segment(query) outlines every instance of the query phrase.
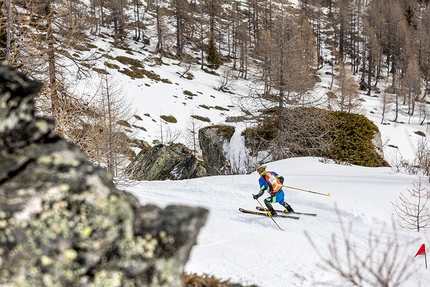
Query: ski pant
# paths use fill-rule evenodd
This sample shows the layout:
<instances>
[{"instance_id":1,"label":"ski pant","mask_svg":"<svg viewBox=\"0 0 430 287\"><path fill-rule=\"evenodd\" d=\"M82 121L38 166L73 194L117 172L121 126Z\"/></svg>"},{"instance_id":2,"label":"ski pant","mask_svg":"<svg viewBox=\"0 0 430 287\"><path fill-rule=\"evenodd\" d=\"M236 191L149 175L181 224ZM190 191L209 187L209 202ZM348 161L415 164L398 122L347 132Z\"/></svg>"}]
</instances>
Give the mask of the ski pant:
<instances>
[{"instance_id":1,"label":"ski pant","mask_svg":"<svg viewBox=\"0 0 430 287\"><path fill-rule=\"evenodd\" d=\"M277 202L286 208L290 205L288 203L284 201L284 193L282 189L278 191L278 193L272 196L265 198L264 202L267 208L271 211L275 210L274 209L272 205L272 203L276 203Z\"/></svg>"}]
</instances>

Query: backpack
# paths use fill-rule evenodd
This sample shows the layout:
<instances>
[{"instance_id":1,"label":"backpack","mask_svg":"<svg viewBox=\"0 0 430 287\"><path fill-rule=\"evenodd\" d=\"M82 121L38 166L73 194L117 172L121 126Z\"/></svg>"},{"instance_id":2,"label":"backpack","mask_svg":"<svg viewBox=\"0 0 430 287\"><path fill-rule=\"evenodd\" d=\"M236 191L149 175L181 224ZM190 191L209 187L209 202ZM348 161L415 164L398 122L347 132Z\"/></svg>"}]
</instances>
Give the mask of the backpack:
<instances>
[{"instance_id":1,"label":"backpack","mask_svg":"<svg viewBox=\"0 0 430 287\"><path fill-rule=\"evenodd\" d=\"M271 189L270 194L275 194L280 190L281 190L283 185L282 184L280 180L271 172L267 172L265 176L265 179L269 185Z\"/></svg>"}]
</instances>

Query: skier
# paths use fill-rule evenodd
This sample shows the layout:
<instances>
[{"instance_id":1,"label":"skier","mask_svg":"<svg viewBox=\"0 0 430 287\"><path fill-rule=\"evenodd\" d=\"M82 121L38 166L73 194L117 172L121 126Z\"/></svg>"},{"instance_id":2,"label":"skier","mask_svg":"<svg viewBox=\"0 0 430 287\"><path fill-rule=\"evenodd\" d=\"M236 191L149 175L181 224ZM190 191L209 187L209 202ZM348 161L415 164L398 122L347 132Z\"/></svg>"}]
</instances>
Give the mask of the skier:
<instances>
[{"instance_id":1,"label":"skier","mask_svg":"<svg viewBox=\"0 0 430 287\"><path fill-rule=\"evenodd\" d=\"M260 189L258 194L252 194L253 198L257 200L257 199L263 195L266 190L270 195L270 197L265 198L264 202L268 210L268 216L278 216L272 205L272 203L278 202L286 209L285 212L289 212L293 213L294 211L288 203L284 201L284 193L282 189L284 178L280 175L273 171L266 171L266 166L261 166L263 165L259 164L255 167L260 176L259 181Z\"/></svg>"}]
</instances>

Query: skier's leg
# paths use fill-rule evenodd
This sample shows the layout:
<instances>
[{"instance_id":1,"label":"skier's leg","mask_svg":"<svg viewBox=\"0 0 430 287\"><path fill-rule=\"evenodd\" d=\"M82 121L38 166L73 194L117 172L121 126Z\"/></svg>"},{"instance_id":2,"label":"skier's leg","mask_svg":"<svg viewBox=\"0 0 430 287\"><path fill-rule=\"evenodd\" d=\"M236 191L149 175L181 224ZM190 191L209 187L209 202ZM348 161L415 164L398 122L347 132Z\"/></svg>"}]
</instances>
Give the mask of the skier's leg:
<instances>
[{"instance_id":1,"label":"skier's leg","mask_svg":"<svg viewBox=\"0 0 430 287\"><path fill-rule=\"evenodd\" d=\"M276 197L277 199L276 201L282 205L286 210L285 212L294 212L294 211L290 205L286 202L284 200L284 194L283 190L280 190L277 195Z\"/></svg>"},{"instance_id":2,"label":"skier's leg","mask_svg":"<svg viewBox=\"0 0 430 287\"><path fill-rule=\"evenodd\" d=\"M272 203L275 203L276 202L276 198L275 196L271 197L273 196L265 198L264 202L267 208L272 215L276 215L276 211L274 209L272 205Z\"/></svg>"},{"instance_id":3,"label":"skier's leg","mask_svg":"<svg viewBox=\"0 0 430 287\"><path fill-rule=\"evenodd\" d=\"M284 203L282 205L286 208L286 212L292 212L293 214L294 211L290 205L286 202L284 200Z\"/></svg>"}]
</instances>

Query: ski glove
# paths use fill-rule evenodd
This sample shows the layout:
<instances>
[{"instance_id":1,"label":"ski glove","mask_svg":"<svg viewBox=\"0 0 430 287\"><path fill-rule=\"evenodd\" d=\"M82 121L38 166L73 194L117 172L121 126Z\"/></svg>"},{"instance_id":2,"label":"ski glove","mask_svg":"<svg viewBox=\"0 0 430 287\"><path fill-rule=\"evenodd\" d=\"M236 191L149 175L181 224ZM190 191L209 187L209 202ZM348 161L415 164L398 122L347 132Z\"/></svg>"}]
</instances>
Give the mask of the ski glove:
<instances>
[{"instance_id":1,"label":"ski glove","mask_svg":"<svg viewBox=\"0 0 430 287\"><path fill-rule=\"evenodd\" d=\"M254 199L256 200L260 197L258 195L252 194L253 198Z\"/></svg>"},{"instance_id":2,"label":"ski glove","mask_svg":"<svg viewBox=\"0 0 430 287\"><path fill-rule=\"evenodd\" d=\"M279 179L281 183L284 183L284 177L282 176L280 176Z\"/></svg>"}]
</instances>

